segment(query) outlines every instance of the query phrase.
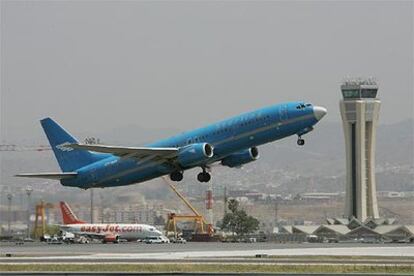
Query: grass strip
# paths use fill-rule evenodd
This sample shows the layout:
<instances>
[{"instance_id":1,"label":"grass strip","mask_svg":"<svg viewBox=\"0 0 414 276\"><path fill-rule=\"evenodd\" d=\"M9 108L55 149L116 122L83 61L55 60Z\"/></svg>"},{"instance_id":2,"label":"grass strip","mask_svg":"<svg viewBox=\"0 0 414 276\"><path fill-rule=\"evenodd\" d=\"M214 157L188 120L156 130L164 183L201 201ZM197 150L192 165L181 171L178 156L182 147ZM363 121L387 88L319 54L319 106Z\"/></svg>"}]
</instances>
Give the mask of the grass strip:
<instances>
[{"instance_id":1,"label":"grass strip","mask_svg":"<svg viewBox=\"0 0 414 276\"><path fill-rule=\"evenodd\" d=\"M275 272L317 273L391 273L412 274L414 271L414 265L408 265L393 266L355 265L314 265L310 266L300 265L282 265L238 264L0 264L0 271L28 271L35 272L39 271L48 272L54 271L69 272L160 272L249 272L263 272L270 273Z\"/></svg>"}]
</instances>

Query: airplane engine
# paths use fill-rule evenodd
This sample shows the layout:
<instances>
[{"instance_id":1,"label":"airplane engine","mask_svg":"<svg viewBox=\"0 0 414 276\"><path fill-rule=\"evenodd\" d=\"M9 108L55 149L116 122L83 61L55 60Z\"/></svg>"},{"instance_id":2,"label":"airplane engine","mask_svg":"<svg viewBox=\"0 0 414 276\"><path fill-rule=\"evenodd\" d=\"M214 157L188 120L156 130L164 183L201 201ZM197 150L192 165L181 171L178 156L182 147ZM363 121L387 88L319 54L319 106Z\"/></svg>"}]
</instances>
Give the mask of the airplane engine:
<instances>
[{"instance_id":1,"label":"airplane engine","mask_svg":"<svg viewBox=\"0 0 414 276\"><path fill-rule=\"evenodd\" d=\"M259 157L259 153L257 148L256 147L252 147L252 148L235 153L224 158L221 162L222 165L227 166L231 168L236 167L240 167L244 164L257 160Z\"/></svg>"},{"instance_id":2,"label":"airplane engine","mask_svg":"<svg viewBox=\"0 0 414 276\"><path fill-rule=\"evenodd\" d=\"M178 157L178 161L181 166L186 167L194 165L196 165L205 161L212 157L214 154L213 150L214 152L213 146L207 143L198 143L194 144L191 144L180 149Z\"/></svg>"},{"instance_id":3,"label":"airplane engine","mask_svg":"<svg viewBox=\"0 0 414 276\"><path fill-rule=\"evenodd\" d=\"M119 236L113 235L107 235L103 238L102 242L105 243L111 242L114 243L118 243L119 241Z\"/></svg>"}]
</instances>

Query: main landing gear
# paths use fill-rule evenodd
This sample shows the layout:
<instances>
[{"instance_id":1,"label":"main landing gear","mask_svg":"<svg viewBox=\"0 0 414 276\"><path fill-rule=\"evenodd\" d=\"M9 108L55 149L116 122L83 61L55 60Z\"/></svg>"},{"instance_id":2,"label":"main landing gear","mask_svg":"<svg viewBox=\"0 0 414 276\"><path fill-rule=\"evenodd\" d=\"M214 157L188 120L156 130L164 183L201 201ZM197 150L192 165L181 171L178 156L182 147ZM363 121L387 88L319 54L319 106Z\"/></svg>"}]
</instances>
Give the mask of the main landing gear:
<instances>
[{"instance_id":1,"label":"main landing gear","mask_svg":"<svg viewBox=\"0 0 414 276\"><path fill-rule=\"evenodd\" d=\"M198 181L201 182L208 182L211 180L211 176L209 172L207 172L205 168L203 168L203 172L199 173L197 176ZM172 181L179 182L183 180L183 172L179 171L174 171L176 172L172 172L169 176Z\"/></svg>"},{"instance_id":2,"label":"main landing gear","mask_svg":"<svg viewBox=\"0 0 414 276\"><path fill-rule=\"evenodd\" d=\"M170 174L170 179L173 181L178 182L182 180L183 178L183 173L180 171L176 171Z\"/></svg>"},{"instance_id":3,"label":"main landing gear","mask_svg":"<svg viewBox=\"0 0 414 276\"><path fill-rule=\"evenodd\" d=\"M211 176L209 172L208 173L204 167L203 170L203 171L197 175L197 178L199 182L209 182L211 180Z\"/></svg>"},{"instance_id":4,"label":"main landing gear","mask_svg":"<svg viewBox=\"0 0 414 276\"><path fill-rule=\"evenodd\" d=\"M298 136L297 145L302 146L305 144L305 140L300 137L302 136Z\"/></svg>"}]
</instances>

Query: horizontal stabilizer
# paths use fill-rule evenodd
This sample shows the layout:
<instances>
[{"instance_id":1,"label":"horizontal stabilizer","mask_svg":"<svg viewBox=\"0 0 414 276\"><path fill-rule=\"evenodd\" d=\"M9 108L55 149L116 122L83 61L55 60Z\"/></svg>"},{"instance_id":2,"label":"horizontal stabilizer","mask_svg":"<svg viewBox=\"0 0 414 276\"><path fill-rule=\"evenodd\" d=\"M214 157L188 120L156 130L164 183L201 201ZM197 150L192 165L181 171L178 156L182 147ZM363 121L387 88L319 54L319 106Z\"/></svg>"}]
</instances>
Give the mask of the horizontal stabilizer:
<instances>
[{"instance_id":1,"label":"horizontal stabilizer","mask_svg":"<svg viewBox=\"0 0 414 276\"><path fill-rule=\"evenodd\" d=\"M70 144L66 146L75 149L81 149L96 152L105 153L109 153L121 157L130 157L134 158L151 157L155 158L155 157L165 159L176 157L178 153L178 148L168 148L146 147L124 147L101 145L96 145L74 144Z\"/></svg>"},{"instance_id":2,"label":"horizontal stabilizer","mask_svg":"<svg viewBox=\"0 0 414 276\"><path fill-rule=\"evenodd\" d=\"M37 178L41 178L58 180L72 178L77 176L77 173L75 172L61 172L57 173L25 173L14 175L17 177L22 177Z\"/></svg>"}]
</instances>

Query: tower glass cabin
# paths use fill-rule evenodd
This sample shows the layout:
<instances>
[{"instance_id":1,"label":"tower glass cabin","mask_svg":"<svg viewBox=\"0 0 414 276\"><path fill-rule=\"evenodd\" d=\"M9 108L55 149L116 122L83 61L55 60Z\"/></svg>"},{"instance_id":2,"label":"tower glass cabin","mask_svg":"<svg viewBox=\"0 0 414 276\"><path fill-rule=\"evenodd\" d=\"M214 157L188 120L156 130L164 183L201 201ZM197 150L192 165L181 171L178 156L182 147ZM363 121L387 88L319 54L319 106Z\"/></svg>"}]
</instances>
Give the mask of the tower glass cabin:
<instances>
[{"instance_id":1,"label":"tower glass cabin","mask_svg":"<svg viewBox=\"0 0 414 276\"><path fill-rule=\"evenodd\" d=\"M379 214L376 195L375 166L375 156L376 130L381 102L377 97L378 86L376 82L372 80L364 80L358 79L344 81L341 86L343 98L340 102L340 108L345 138L346 150L346 184L345 215L349 218L355 217L363 223L368 218L379 218Z\"/></svg>"}]
</instances>

